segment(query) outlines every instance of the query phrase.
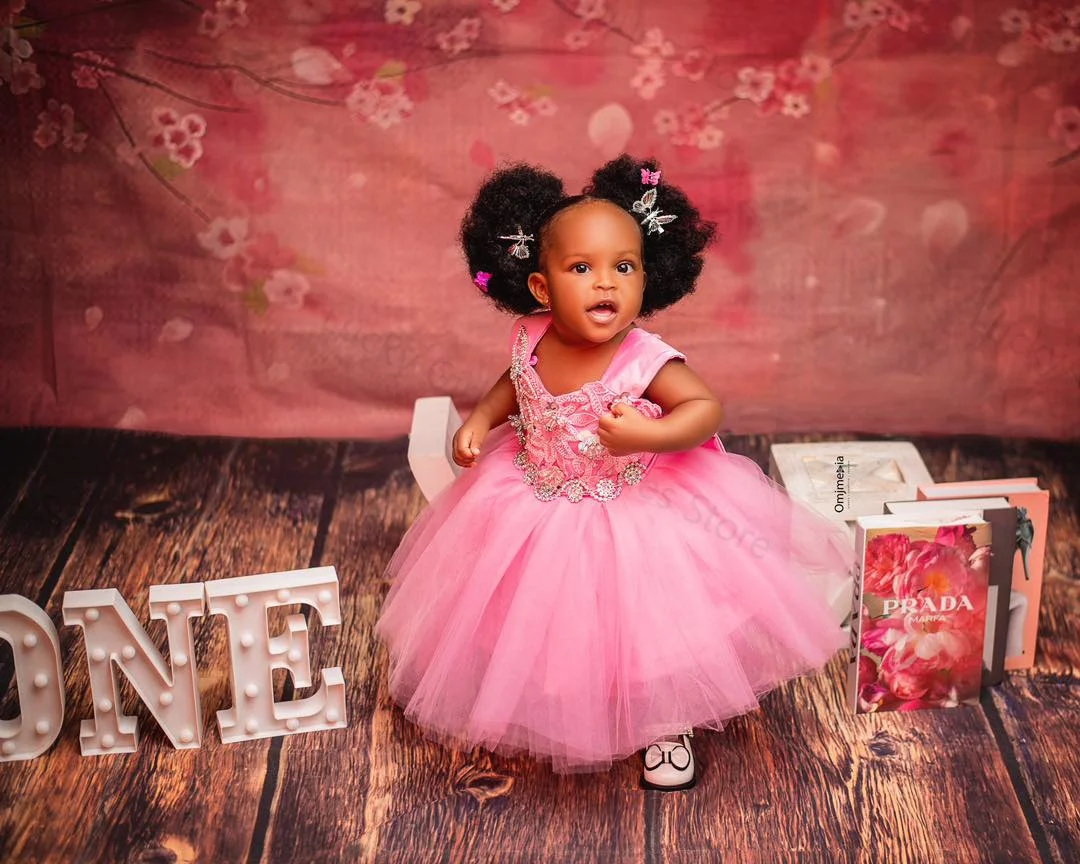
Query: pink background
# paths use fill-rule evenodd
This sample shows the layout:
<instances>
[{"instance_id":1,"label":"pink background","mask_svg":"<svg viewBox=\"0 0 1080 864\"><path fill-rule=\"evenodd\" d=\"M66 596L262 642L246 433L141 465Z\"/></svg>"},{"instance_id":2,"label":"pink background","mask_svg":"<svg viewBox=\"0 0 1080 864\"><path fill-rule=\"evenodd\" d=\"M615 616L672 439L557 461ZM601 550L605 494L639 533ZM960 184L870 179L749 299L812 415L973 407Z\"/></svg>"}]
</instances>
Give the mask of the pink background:
<instances>
[{"instance_id":1,"label":"pink background","mask_svg":"<svg viewBox=\"0 0 1080 864\"><path fill-rule=\"evenodd\" d=\"M461 215L484 172L505 159L527 159L559 171L575 192L598 164L623 150L660 159L666 179L684 186L723 233L695 295L644 325L683 351L725 402L730 431L848 430L892 434L976 432L1074 438L1080 415L1080 6L912 0L897 2L516 0L245 3L241 0L124 3L0 0L0 279L0 423L117 426L189 433L384 437L407 433L414 398L448 393L467 410L506 367L510 319L487 307L470 282L454 240Z\"/></svg>"}]
</instances>

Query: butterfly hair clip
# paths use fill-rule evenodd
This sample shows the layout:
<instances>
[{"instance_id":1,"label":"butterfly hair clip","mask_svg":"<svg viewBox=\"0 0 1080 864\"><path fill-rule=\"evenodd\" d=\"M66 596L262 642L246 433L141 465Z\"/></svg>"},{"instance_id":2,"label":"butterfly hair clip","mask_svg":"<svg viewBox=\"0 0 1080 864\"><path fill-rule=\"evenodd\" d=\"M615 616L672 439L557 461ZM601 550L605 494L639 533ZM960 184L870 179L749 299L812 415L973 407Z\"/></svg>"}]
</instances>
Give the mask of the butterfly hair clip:
<instances>
[{"instance_id":1,"label":"butterfly hair clip","mask_svg":"<svg viewBox=\"0 0 1080 864\"><path fill-rule=\"evenodd\" d=\"M501 235L499 239L510 240L516 241L509 250L509 253L520 259L525 259L529 257L529 250L525 242L535 240L532 234L526 235L523 233L521 227L517 225L517 233L513 235Z\"/></svg>"},{"instance_id":2,"label":"butterfly hair clip","mask_svg":"<svg viewBox=\"0 0 1080 864\"><path fill-rule=\"evenodd\" d=\"M646 230L646 234L656 233L660 234L664 233L662 226L676 220L676 215L665 215L656 207L657 189L653 188L646 191L643 196L632 204L633 213L643 214L642 225Z\"/></svg>"},{"instance_id":3,"label":"butterfly hair clip","mask_svg":"<svg viewBox=\"0 0 1080 864\"><path fill-rule=\"evenodd\" d=\"M661 175L661 171L659 170L652 172L645 168L641 168L641 184L656 186L659 183Z\"/></svg>"}]
</instances>

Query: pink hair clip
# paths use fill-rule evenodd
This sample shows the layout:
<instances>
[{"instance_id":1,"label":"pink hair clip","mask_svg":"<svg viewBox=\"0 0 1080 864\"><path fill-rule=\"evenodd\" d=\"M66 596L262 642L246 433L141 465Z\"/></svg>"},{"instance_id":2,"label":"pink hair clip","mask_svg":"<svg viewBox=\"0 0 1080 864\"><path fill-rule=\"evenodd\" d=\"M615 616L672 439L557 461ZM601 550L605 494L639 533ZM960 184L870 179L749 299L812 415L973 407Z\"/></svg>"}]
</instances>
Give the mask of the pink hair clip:
<instances>
[{"instance_id":1,"label":"pink hair clip","mask_svg":"<svg viewBox=\"0 0 1080 864\"><path fill-rule=\"evenodd\" d=\"M645 168L641 168L641 180L642 184L651 185L655 186L659 183L661 176L661 171L659 170L652 172Z\"/></svg>"},{"instance_id":2,"label":"pink hair clip","mask_svg":"<svg viewBox=\"0 0 1080 864\"><path fill-rule=\"evenodd\" d=\"M487 293L488 288L487 286L492 274L484 271L480 271L475 274L473 281L483 292Z\"/></svg>"}]
</instances>

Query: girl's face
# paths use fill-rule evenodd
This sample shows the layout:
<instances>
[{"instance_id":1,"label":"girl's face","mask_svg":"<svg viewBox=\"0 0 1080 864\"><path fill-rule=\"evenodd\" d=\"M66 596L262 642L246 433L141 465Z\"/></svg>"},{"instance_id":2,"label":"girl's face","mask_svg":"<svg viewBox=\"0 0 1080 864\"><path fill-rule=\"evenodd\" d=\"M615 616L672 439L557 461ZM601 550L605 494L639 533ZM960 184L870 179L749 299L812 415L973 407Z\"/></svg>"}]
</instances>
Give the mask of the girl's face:
<instances>
[{"instance_id":1,"label":"girl's face","mask_svg":"<svg viewBox=\"0 0 1080 864\"><path fill-rule=\"evenodd\" d=\"M575 205L556 215L543 234L541 272L530 274L529 288L538 301L551 307L553 319L564 333L595 343L607 342L633 323L641 309L645 280L642 258L642 238L639 226L631 214L611 202L595 200Z\"/></svg>"}]
</instances>

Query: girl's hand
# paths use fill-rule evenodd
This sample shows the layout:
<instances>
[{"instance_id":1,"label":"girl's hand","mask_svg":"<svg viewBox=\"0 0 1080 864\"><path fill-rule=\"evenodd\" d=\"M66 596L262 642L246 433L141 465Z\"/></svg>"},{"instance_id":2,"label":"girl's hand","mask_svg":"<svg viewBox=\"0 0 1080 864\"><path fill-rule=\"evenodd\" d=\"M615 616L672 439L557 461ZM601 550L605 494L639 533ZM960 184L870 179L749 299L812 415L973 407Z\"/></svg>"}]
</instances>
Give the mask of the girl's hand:
<instances>
[{"instance_id":1,"label":"girl's hand","mask_svg":"<svg viewBox=\"0 0 1080 864\"><path fill-rule=\"evenodd\" d=\"M460 466L466 468L474 466L480 454L483 442L490 428L484 419L476 416L475 411L463 424L454 436L453 445L453 458L455 463Z\"/></svg>"},{"instance_id":2,"label":"girl's hand","mask_svg":"<svg viewBox=\"0 0 1080 864\"><path fill-rule=\"evenodd\" d=\"M611 406L610 411L599 418L598 435L601 444L615 456L623 456L650 451L653 445L654 421L640 413L636 408L624 402L616 402Z\"/></svg>"}]
</instances>

